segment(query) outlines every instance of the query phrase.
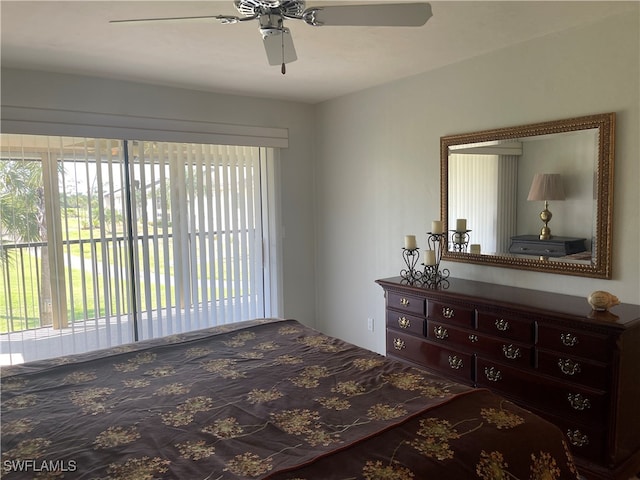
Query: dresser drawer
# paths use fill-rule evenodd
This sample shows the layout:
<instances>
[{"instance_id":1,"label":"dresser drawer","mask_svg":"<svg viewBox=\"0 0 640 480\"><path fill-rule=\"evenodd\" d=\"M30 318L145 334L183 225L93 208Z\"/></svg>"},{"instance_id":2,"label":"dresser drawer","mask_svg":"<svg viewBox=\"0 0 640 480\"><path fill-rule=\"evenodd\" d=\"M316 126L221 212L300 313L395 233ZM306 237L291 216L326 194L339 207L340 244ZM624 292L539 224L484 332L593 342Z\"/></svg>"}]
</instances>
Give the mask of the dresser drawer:
<instances>
[{"instance_id":1,"label":"dresser drawer","mask_svg":"<svg viewBox=\"0 0 640 480\"><path fill-rule=\"evenodd\" d=\"M533 342L534 338L534 322L531 320L525 320L517 318L514 316L506 316L478 311L478 330L484 332L512 340L526 342Z\"/></svg>"},{"instance_id":2,"label":"dresser drawer","mask_svg":"<svg viewBox=\"0 0 640 480\"><path fill-rule=\"evenodd\" d=\"M606 364L592 362L579 357L573 357L555 352L538 349L538 370L543 373L568 381L598 389L606 390L609 388L608 369Z\"/></svg>"},{"instance_id":3,"label":"dresser drawer","mask_svg":"<svg viewBox=\"0 0 640 480\"><path fill-rule=\"evenodd\" d=\"M610 346L606 335L598 335L556 326L542 324L538 324L538 345L542 348L574 356L580 356L603 362L609 362L612 350Z\"/></svg>"},{"instance_id":4,"label":"dresser drawer","mask_svg":"<svg viewBox=\"0 0 640 480\"><path fill-rule=\"evenodd\" d=\"M608 395L603 391L578 386L571 383L538 375L533 370L527 371L519 369L479 356L476 361L477 365L476 382L479 387L491 388L515 399L526 407L530 407L547 412L552 412L557 415L585 424L601 428L606 424L606 415L608 404Z\"/></svg>"},{"instance_id":5,"label":"dresser drawer","mask_svg":"<svg viewBox=\"0 0 640 480\"><path fill-rule=\"evenodd\" d=\"M429 368L437 370L446 376L450 377L467 384L473 382L474 364L474 359L472 354L463 352L428 342L425 354L426 364Z\"/></svg>"},{"instance_id":6,"label":"dresser drawer","mask_svg":"<svg viewBox=\"0 0 640 480\"><path fill-rule=\"evenodd\" d=\"M427 315L429 319L441 321L466 327L475 327L475 310L461 307L451 304L428 300L427 305Z\"/></svg>"},{"instance_id":7,"label":"dresser drawer","mask_svg":"<svg viewBox=\"0 0 640 480\"><path fill-rule=\"evenodd\" d=\"M605 442L606 436L605 432L596 429L578 425L565 421L560 421L556 424L560 426L568 440L571 450L574 454L593 461L600 462L604 461Z\"/></svg>"},{"instance_id":8,"label":"dresser drawer","mask_svg":"<svg viewBox=\"0 0 640 480\"><path fill-rule=\"evenodd\" d=\"M427 321L426 336L435 342L439 342L452 348L458 349L461 348L467 351L473 351L474 345L477 341L477 332L472 329L463 329L437 320L429 319Z\"/></svg>"},{"instance_id":9,"label":"dresser drawer","mask_svg":"<svg viewBox=\"0 0 640 480\"><path fill-rule=\"evenodd\" d=\"M389 292L387 298L387 307L414 314L424 316L425 312L425 299L422 297L393 292Z\"/></svg>"},{"instance_id":10,"label":"dresser drawer","mask_svg":"<svg viewBox=\"0 0 640 480\"><path fill-rule=\"evenodd\" d=\"M485 356L511 364L527 367L532 367L532 358L533 346L529 345L506 341L500 338L482 334L475 330L459 328L445 323L436 321L429 319L427 322L427 337L435 342L440 342L444 345L449 345L453 348L460 348L473 353L480 353Z\"/></svg>"},{"instance_id":11,"label":"dresser drawer","mask_svg":"<svg viewBox=\"0 0 640 480\"><path fill-rule=\"evenodd\" d=\"M388 355L404 358L417 364L424 365L425 363L425 355L426 345L424 339L410 334L398 331L394 329L387 329L386 336L386 350Z\"/></svg>"},{"instance_id":12,"label":"dresser drawer","mask_svg":"<svg viewBox=\"0 0 640 480\"><path fill-rule=\"evenodd\" d=\"M413 333L420 336L424 336L424 327L425 321L424 317L420 317L392 310L387 310L386 319L386 323L387 327Z\"/></svg>"},{"instance_id":13,"label":"dresser drawer","mask_svg":"<svg viewBox=\"0 0 640 480\"><path fill-rule=\"evenodd\" d=\"M535 413L557 425L562 431L567 439L567 442L573 454L580 457L587 459L592 462L605 462L606 442L607 434L605 430L594 427L586 426L572 421L566 418L562 418L550 415L544 412L535 411Z\"/></svg>"},{"instance_id":14,"label":"dresser drawer","mask_svg":"<svg viewBox=\"0 0 640 480\"><path fill-rule=\"evenodd\" d=\"M440 372L449 377L453 377L468 384L472 382L473 362L473 358L471 354L462 353L435 345L427 341L414 336L393 330L387 330L387 354L392 356L401 357L415 363Z\"/></svg>"}]
</instances>

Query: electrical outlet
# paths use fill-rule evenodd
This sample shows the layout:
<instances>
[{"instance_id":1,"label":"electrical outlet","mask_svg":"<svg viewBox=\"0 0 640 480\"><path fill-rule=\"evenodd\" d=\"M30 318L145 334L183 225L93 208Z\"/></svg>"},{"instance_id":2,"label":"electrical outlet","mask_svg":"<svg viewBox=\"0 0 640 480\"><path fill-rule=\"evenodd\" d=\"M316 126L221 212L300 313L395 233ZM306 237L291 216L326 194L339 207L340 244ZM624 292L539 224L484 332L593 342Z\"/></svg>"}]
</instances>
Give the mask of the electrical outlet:
<instances>
[{"instance_id":1,"label":"electrical outlet","mask_svg":"<svg viewBox=\"0 0 640 480\"><path fill-rule=\"evenodd\" d=\"M368 318L367 321L367 327L369 332L373 332L374 330L374 319L372 318Z\"/></svg>"}]
</instances>

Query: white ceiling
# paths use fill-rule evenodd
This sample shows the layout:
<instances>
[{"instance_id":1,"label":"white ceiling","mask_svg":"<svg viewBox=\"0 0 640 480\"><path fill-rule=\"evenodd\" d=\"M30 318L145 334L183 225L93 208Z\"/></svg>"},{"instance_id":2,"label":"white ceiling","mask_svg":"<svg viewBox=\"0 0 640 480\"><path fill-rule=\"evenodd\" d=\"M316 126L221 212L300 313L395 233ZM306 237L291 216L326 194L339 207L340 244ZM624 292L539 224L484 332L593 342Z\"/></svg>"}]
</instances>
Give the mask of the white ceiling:
<instances>
[{"instance_id":1,"label":"white ceiling","mask_svg":"<svg viewBox=\"0 0 640 480\"><path fill-rule=\"evenodd\" d=\"M290 20L284 24L291 29L299 60L288 65L286 75L280 74L280 66L268 66L257 22L251 21L224 26L217 21L159 22L131 24L110 24L108 20L129 18L213 15L219 14L238 15L231 0L199 1L0 1L2 66L81 74L193 89L314 103L454 63L535 38L600 20L607 16L625 12L637 12L637 2L587 1L537 1L469 2L431 1L433 16L423 27L311 27L300 21ZM373 3L377 0L341 2L307 0L307 7L340 3Z\"/></svg>"}]
</instances>

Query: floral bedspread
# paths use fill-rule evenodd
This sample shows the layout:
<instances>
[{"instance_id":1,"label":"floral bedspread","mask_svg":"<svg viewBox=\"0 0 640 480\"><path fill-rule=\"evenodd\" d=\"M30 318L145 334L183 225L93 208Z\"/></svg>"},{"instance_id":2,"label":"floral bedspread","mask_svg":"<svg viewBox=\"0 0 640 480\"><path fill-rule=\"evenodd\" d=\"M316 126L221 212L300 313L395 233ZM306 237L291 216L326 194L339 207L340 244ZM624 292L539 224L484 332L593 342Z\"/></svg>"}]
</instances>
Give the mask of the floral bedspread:
<instances>
[{"instance_id":1,"label":"floral bedspread","mask_svg":"<svg viewBox=\"0 0 640 480\"><path fill-rule=\"evenodd\" d=\"M103 351L2 368L2 466L2 478L157 479L234 479L257 478L292 479L466 479L577 479L577 473L561 432L552 425L488 391L471 389L317 332L293 320L260 320L183 334Z\"/></svg>"}]
</instances>

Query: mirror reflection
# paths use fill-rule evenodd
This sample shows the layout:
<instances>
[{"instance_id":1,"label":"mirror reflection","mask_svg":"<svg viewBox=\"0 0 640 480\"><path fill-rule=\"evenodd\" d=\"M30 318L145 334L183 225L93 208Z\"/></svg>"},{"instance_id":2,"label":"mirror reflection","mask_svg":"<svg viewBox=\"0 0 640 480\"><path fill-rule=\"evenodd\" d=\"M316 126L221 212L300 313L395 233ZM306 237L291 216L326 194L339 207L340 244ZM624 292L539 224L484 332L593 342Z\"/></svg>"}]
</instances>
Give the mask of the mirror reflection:
<instances>
[{"instance_id":1,"label":"mirror reflection","mask_svg":"<svg viewBox=\"0 0 640 480\"><path fill-rule=\"evenodd\" d=\"M610 276L610 222L614 113L539 124L444 137L441 141L442 179L442 216L450 233L448 251L443 255L444 259L591 276Z\"/></svg>"},{"instance_id":2,"label":"mirror reflection","mask_svg":"<svg viewBox=\"0 0 640 480\"><path fill-rule=\"evenodd\" d=\"M520 252L512 250L512 238L517 236L538 238L544 224L540 217L546 199L551 216L547 226L553 233L546 239L582 239L582 248L576 258L590 263L595 221L594 177L597 155L597 128L583 131L536 137L525 137L502 143L493 141L451 146L449 154L449 225L456 225L457 219L467 219L468 243L484 254L527 254L527 249ZM546 185L540 184L537 192L548 198L536 197L528 200L535 175L542 181L546 178L556 178L555 188L562 188L562 199L547 181Z\"/></svg>"}]
</instances>

